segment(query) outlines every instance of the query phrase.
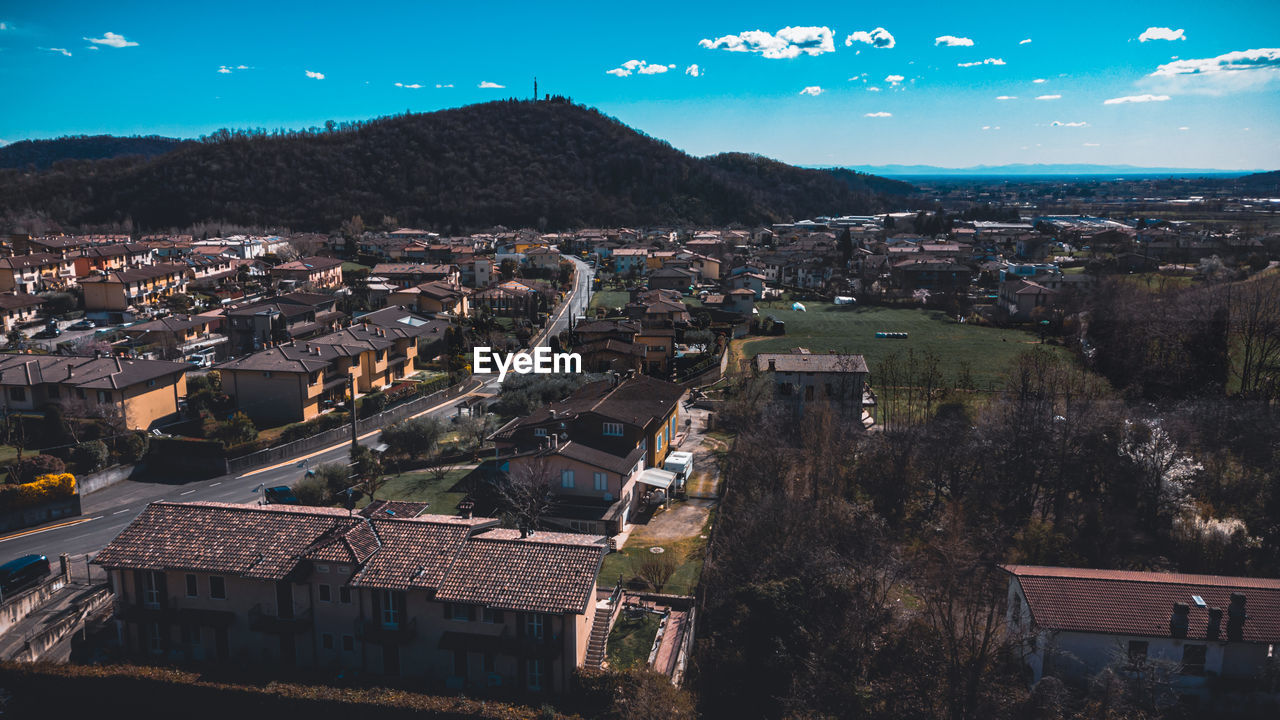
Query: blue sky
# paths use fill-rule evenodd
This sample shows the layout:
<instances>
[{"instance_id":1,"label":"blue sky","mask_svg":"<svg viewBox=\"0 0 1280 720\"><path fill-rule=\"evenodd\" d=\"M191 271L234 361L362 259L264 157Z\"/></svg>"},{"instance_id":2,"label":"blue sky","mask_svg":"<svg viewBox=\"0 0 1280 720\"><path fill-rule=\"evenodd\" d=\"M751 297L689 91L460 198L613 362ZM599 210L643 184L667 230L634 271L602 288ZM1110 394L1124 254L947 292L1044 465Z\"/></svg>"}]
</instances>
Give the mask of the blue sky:
<instances>
[{"instance_id":1,"label":"blue sky","mask_svg":"<svg viewBox=\"0 0 1280 720\"><path fill-rule=\"evenodd\" d=\"M1280 167L1280 2L1046 3L755 3L329 3L221 2L217 4L54 2L0 3L0 141L99 133L198 136L222 127L301 127L529 95L535 74L542 91L567 95L693 154L748 150L798 164L913 164L1094 163L1239 169Z\"/></svg>"}]
</instances>

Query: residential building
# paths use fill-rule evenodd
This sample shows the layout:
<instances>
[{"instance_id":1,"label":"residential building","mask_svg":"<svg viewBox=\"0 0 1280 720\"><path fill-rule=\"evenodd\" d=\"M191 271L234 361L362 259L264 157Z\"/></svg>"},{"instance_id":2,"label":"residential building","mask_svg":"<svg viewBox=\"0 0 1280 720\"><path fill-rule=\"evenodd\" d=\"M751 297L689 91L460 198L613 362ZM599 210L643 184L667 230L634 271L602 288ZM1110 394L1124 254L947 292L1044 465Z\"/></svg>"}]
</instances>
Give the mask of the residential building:
<instances>
[{"instance_id":1,"label":"residential building","mask_svg":"<svg viewBox=\"0 0 1280 720\"><path fill-rule=\"evenodd\" d=\"M127 343L135 352L153 353L162 359L179 360L185 361L206 358L210 360L226 358L228 351L228 337L222 333L214 332L214 328L221 326L224 319L218 316L196 315L173 315L143 323L127 326L121 330L129 339Z\"/></svg>"},{"instance_id":2,"label":"residential building","mask_svg":"<svg viewBox=\"0 0 1280 720\"><path fill-rule=\"evenodd\" d=\"M331 676L333 671L410 678L423 687L469 692L498 687L552 693L569 691L574 671L583 665L595 617L596 579L606 549L600 536L503 530L497 520L422 514L423 504L378 502L357 514L335 508L158 502L151 504L94 558L107 571L117 592L114 612L121 642L131 654L160 661L214 662L270 668L312 668Z\"/></svg>"},{"instance_id":3,"label":"residential building","mask_svg":"<svg viewBox=\"0 0 1280 720\"><path fill-rule=\"evenodd\" d=\"M524 251L525 262L529 267L553 274L558 271L561 260L561 253L557 248L541 246L543 247L532 247Z\"/></svg>"},{"instance_id":4,"label":"residential building","mask_svg":"<svg viewBox=\"0 0 1280 720\"><path fill-rule=\"evenodd\" d=\"M44 299L28 294L2 293L0 297L0 319L3 323L3 332L7 333L21 326L31 324L37 321L39 308L46 302Z\"/></svg>"},{"instance_id":5,"label":"residential building","mask_svg":"<svg viewBox=\"0 0 1280 720\"><path fill-rule=\"evenodd\" d=\"M1020 278L1006 280L1000 283L998 310L1001 317L1010 322L1029 322L1037 318L1034 313L1042 307L1041 313L1057 305L1058 292L1035 281Z\"/></svg>"},{"instance_id":6,"label":"residential building","mask_svg":"<svg viewBox=\"0 0 1280 720\"><path fill-rule=\"evenodd\" d=\"M0 292L14 291L29 294L62 288L75 283L76 274L73 261L52 253L36 253L0 259Z\"/></svg>"},{"instance_id":7,"label":"residential building","mask_svg":"<svg viewBox=\"0 0 1280 720\"><path fill-rule=\"evenodd\" d=\"M337 297L327 295L296 291L272 298L227 308L225 314L227 321L225 330L230 340L230 353L234 355L244 354L278 343L305 339L334 330L346 318L346 314L336 309Z\"/></svg>"},{"instance_id":8,"label":"residential building","mask_svg":"<svg viewBox=\"0 0 1280 720\"><path fill-rule=\"evenodd\" d=\"M647 262L649 250L645 248L618 248L613 250L611 256L613 260L616 274L620 276L643 275L647 272Z\"/></svg>"},{"instance_id":9,"label":"residential building","mask_svg":"<svg viewBox=\"0 0 1280 720\"><path fill-rule=\"evenodd\" d=\"M460 271L458 267L451 264L386 263L379 263L370 271L370 275L383 278L389 282L403 288L413 287L429 281L443 281L447 283L456 285L460 284Z\"/></svg>"},{"instance_id":10,"label":"residential building","mask_svg":"<svg viewBox=\"0 0 1280 720\"><path fill-rule=\"evenodd\" d=\"M1084 679L1110 667L1124 674L1149 672L1155 664L1163 664L1175 678L1173 688L1185 701L1209 709L1227 694L1262 689L1262 678L1272 672L1276 647L1280 642L1280 579L1236 577L1179 573L1004 565L1009 576L1005 622L1018 643L1033 683L1049 673L1068 679Z\"/></svg>"},{"instance_id":11,"label":"residential building","mask_svg":"<svg viewBox=\"0 0 1280 720\"><path fill-rule=\"evenodd\" d=\"M101 414L104 406L118 412L125 425L132 429L147 429L177 413L180 400L186 396L185 364L166 361L105 357L11 354L0 354L0 393L6 410L41 410L50 403L60 403L68 415Z\"/></svg>"},{"instance_id":12,"label":"residential building","mask_svg":"<svg viewBox=\"0 0 1280 720\"><path fill-rule=\"evenodd\" d=\"M298 260L277 265L269 270L270 276L278 280L291 281L299 288L304 287L319 289L337 288L343 285L342 268L342 260L333 258L317 257L305 257Z\"/></svg>"},{"instance_id":13,"label":"residential building","mask_svg":"<svg viewBox=\"0 0 1280 720\"><path fill-rule=\"evenodd\" d=\"M148 245L140 243L122 243L107 245L95 245L82 248L77 253L70 256L74 263L76 277L85 277L95 271L106 272L153 264L154 258L152 248Z\"/></svg>"},{"instance_id":14,"label":"residential building","mask_svg":"<svg viewBox=\"0 0 1280 720\"><path fill-rule=\"evenodd\" d=\"M867 389L868 368L864 356L855 354L815 354L802 349L791 353L760 353L752 360L755 374L767 377L775 387L777 398L794 409L797 414L803 415L807 409L818 403L824 403L835 411L865 416L864 406L874 404ZM863 425L869 424L869 416L863 418Z\"/></svg>"},{"instance_id":15,"label":"residential building","mask_svg":"<svg viewBox=\"0 0 1280 720\"><path fill-rule=\"evenodd\" d=\"M144 266L81 278L80 283L83 289L85 308L87 312L124 311L132 308L139 309L155 305L171 295L185 291L189 276L187 265L166 263Z\"/></svg>"},{"instance_id":16,"label":"residential building","mask_svg":"<svg viewBox=\"0 0 1280 720\"><path fill-rule=\"evenodd\" d=\"M418 312L426 314L444 313L460 317L464 317L470 314L470 289L440 281L431 281L414 287L391 290L386 299L387 304L411 307Z\"/></svg>"}]
</instances>

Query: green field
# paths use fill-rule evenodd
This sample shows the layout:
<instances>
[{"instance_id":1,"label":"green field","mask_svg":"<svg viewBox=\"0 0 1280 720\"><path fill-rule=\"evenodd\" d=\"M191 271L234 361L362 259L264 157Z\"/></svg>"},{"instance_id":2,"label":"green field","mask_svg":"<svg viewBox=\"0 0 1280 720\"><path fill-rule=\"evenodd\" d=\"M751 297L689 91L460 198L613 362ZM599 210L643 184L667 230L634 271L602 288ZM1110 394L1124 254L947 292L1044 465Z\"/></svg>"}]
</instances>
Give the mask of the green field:
<instances>
[{"instance_id":1,"label":"green field","mask_svg":"<svg viewBox=\"0 0 1280 720\"><path fill-rule=\"evenodd\" d=\"M463 499L465 493L449 492L461 479L471 472L471 467L452 469L441 482L432 482L429 473L422 471L407 472L391 477L383 487L378 490L376 497L380 499L425 502L429 503L428 513L450 515L455 513L457 503ZM370 502L367 497L357 504L362 507Z\"/></svg>"},{"instance_id":2,"label":"green field","mask_svg":"<svg viewBox=\"0 0 1280 720\"><path fill-rule=\"evenodd\" d=\"M629 293L625 291L608 290L596 292L591 298L590 307L594 308L599 307L609 308L610 309L624 306L629 300Z\"/></svg>"},{"instance_id":3,"label":"green field","mask_svg":"<svg viewBox=\"0 0 1280 720\"><path fill-rule=\"evenodd\" d=\"M625 611L616 621L610 633L607 643L607 657L610 667L620 669L646 664L661 623L660 616L646 612L633 615Z\"/></svg>"},{"instance_id":4,"label":"green field","mask_svg":"<svg viewBox=\"0 0 1280 720\"><path fill-rule=\"evenodd\" d=\"M942 372L953 375L967 362L972 376L979 387L998 383L1015 357L1038 343L1038 336L1028 330L999 328L957 323L954 318L935 310L840 306L814 301L804 304L808 312L792 311L790 303L768 302L758 304L761 322L771 315L786 324L786 335L750 338L741 342L740 351L747 358L763 352L787 352L796 347L804 347L815 353L834 352L863 354L874 377L877 363L895 351L931 351L940 357ZM876 332L908 332L907 339L876 338Z\"/></svg>"}]
</instances>

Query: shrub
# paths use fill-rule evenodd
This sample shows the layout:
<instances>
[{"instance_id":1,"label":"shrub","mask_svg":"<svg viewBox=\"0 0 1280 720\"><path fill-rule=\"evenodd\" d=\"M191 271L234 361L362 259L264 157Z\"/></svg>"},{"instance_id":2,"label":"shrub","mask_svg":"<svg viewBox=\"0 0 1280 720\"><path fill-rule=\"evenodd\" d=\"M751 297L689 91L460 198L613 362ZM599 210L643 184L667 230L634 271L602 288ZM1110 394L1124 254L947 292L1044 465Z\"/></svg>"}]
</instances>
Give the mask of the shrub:
<instances>
[{"instance_id":1,"label":"shrub","mask_svg":"<svg viewBox=\"0 0 1280 720\"><path fill-rule=\"evenodd\" d=\"M229 420L217 424L213 432L214 437L222 442L225 446L229 447L251 442L257 438L257 428L251 419L244 412L236 412Z\"/></svg>"},{"instance_id":2,"label":"shrub","mask_svg":"<svg viewBox=\"0 0 1280 720\"><path fill-rule=\"evenodd\" d=\"M16 483L28 483L32 482L41 475L58 474L65 472L65 465L61 459L50 455L39 454L24 459L11 467L11 477L16 477Z\"/></svg>"},{"instance_id":3,"label":"shrub","mask_svg":"<svg viewBox=\"0 0 1280 720\"><path fill-rule=\"evenodd\" d=\"M146 454L148 446L148 434L141 432L134 432L118 438L115 444L115 450L121 463L130 463L137 462Z\"/></svg>"},{"instance_id":4,"label":"shrub","mask_svg":"<svg viewBox=\"0 0 1280 720\"><path fill-rule=\"evenodd\" d=\"M327 506L332 504L332 494L327 487L326 480L318 475L305 477L291 487L301 505L310 506Z\"/></svg>"},{"instance_id":5,"label":"shrub","mask_svg":"<svg viewBox=\"0 0 1280 720\"><path fill-rule=\"evenodd\" d=\"M72 450L71 460L85 472L94 472L106 466L109 456L109 450L101 440L94 440L76 445Z\"/></svg>"},{"instance_id":6,"label":"shrub","mask_svg":"<svg viewBox=\"0 0 1280 720\"><path fill-rule=\"evenodd\" d=\"M36 506L48 502L68 498L74 495L76 491L75 477L71 473L43 474L32 482L20 484L0 485L0 507L12 508L16 509Z\"/></svg>"},{"instance_id":7,"label":"shrub","mask_svg":"<svg viewBox=\"0 0 1280 720\"><path fill-rule=\"evenodd\" d=\"M368 394L358 402L358 417L365 418L375 415L385 409L387 402L386 396L381 391Z\"/></svg>"}]
</instances>

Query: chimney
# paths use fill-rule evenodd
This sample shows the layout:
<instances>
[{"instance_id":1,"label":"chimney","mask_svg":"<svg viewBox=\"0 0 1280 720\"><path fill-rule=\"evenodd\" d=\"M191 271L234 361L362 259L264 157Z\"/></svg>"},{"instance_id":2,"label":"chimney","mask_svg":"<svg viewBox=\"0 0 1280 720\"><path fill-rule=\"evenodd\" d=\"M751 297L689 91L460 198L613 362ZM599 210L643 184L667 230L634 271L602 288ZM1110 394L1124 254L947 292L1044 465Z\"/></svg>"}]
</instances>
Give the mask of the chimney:
<instances>
[{"instance_id":1,"label":"chimney","mask_svg":"<svg viewBox=\"0 0 1280 720\"><path fill-rule=\"evenodd\" d=\"M776 372L776 359L768 359L768 368L770 372Z\"/></svg>"},{"instance_id":2,"label":"chimney","mask_svg":"<svg viewBox=\"0 0 1280 720\"><path fill-rule=\"evenodd\" d=\"M1238 641L1243 639L1243 631L1246 618L1246 599L1243 593L1232 592L1230 596L1230 605L1228 609L1227 640Z\"/></svg>"},{"instance_id":3,"label":"chimney","mask_svg":"<svg viewBox=\"0 0 1280 720\"><path fill-rule=\"evenodd\" d=\"M1214 607L1208 608L1208 622L1206 630L1206 638L1210 640L1217 640L1221 632L1221 624L1223 612L1220 608Z\"/></svg>"},{"instance_id":4,"label":"chimney","mask_svg":"<svg viewBox=\"0 0 1280 720\"><path fill-rule=\"evenodd\" d=\"M525 538L529 537L530 533L527 524L521 523L519 527L520 533L520 537Z\"/></svg>"},{"instance_id":5,"label":"chimney","mask_svg":"<svg viewBox=\"0 0 1280 720\"><path fill-rule=\"evenodd\" d=\"M1173 604L1173 612L1169 622L1170 632L1171 637L1178 638L1186 638L1189 625L1189 604L1177 602Z\"/></svg>"}]
</instances>

